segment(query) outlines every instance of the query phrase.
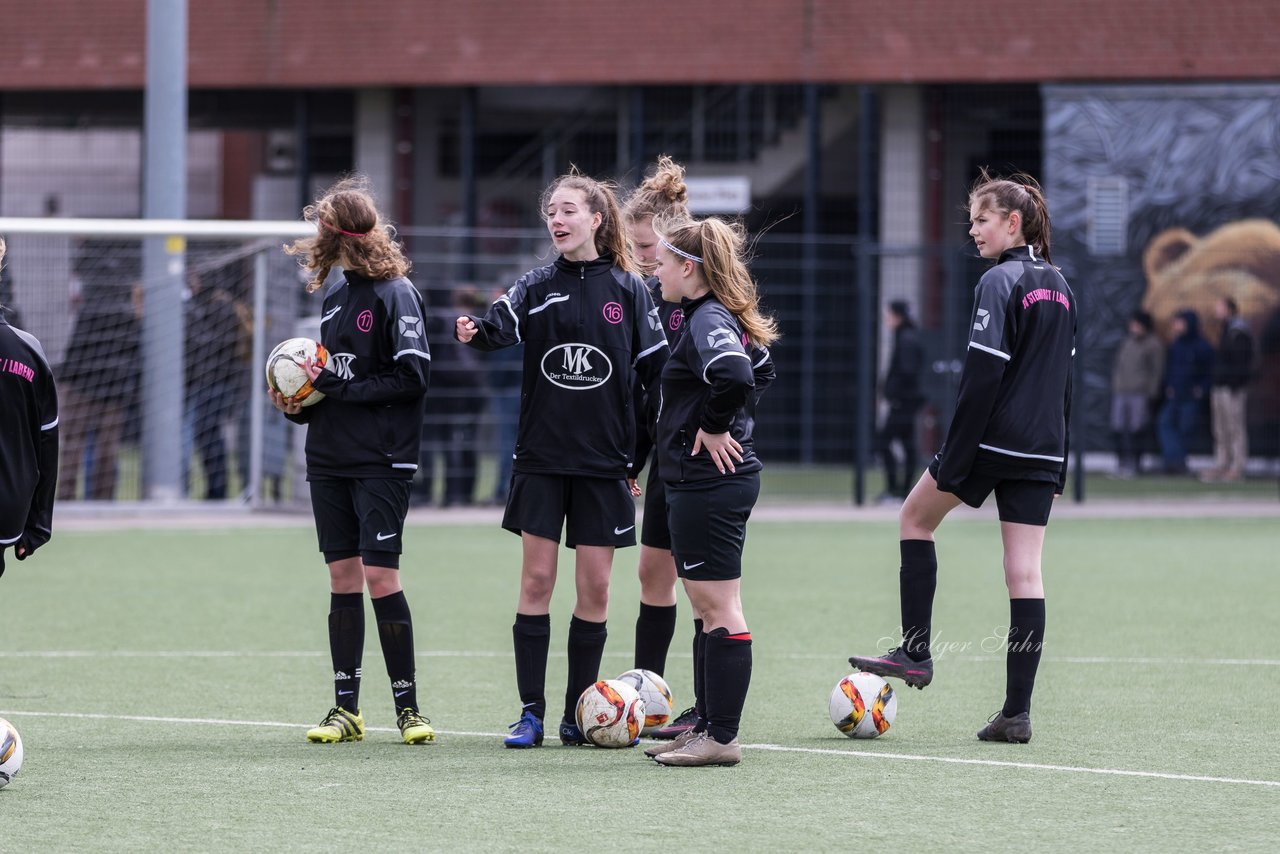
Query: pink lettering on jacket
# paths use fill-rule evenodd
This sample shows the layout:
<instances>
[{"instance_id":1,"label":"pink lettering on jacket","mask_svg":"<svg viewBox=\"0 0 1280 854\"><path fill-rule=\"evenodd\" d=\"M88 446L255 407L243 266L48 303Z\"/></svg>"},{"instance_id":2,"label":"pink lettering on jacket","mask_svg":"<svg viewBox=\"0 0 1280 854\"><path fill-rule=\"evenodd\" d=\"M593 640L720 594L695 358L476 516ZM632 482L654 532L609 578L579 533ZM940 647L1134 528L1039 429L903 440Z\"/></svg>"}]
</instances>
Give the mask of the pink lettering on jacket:
<instances>
[{"instance_id":1,"label":"pink lettering on jacket","mask_svg":"<svg viewBox=\"0 0 1280 854\"><path fill-rule=\"evenodd\" d=\"M1070 307L1070 302L1065 294L1055 290L1042 288L1033 290L1024 295L1021 306L1025 309L1037 302L1048 300L1055 302L1069 309Z\"/></svg>"},{"instance_id":2,"label":"pink lettering on jacket","mask_svg":"<svg viewBox=\"0 0 1280 854\"><path fill-rule=\"evenodd\" d=\"M35 373L34 369L27 365L12 359L6 358L0 362L0 372L8 373L18 375L29 382L33 382Z\"/></svg>"}]
</instances>

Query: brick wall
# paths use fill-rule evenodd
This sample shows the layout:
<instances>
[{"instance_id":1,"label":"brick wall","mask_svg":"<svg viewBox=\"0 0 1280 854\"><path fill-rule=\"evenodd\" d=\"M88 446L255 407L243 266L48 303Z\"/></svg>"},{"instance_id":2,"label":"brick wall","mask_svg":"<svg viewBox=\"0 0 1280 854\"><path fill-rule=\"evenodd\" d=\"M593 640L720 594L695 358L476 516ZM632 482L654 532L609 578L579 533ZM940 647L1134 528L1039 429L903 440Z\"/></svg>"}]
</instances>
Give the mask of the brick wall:
<instances>
[{"instance_id":1,"label":"brick wall","mask_svg":"<svg viewBox=\"0 0 1280 854\"><path fill-rule=\"evenodd\" d=\"M996 18L996 5L942 0L648 0L548 3L531 0L190 0L189 83L196 88L575 83L791 82L920 82L1235 79L1280 79L1280 20L1267 0L1034 0L1004 4L1005 14ZM0 89L136 89L143 86L146 0L0 0Z\"/></svg>"}]
</instances>

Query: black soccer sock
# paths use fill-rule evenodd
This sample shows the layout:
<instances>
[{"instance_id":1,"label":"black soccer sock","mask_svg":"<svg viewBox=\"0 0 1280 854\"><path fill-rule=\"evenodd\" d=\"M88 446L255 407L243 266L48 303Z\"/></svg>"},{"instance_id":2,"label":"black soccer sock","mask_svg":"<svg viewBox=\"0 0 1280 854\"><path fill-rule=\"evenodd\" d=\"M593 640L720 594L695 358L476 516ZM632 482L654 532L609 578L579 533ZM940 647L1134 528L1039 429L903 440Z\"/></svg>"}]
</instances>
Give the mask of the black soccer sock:
<instances>
[{"instance_id":1,"label":"black soccer sock","mask_svg":"<svg viewBox=\"0 0 1280 854\"><path fill-rule=\"evenodd\" d=\"M540 720L544 718L546 709L545 682L551 624L549 614L531 615L517 613L512 629L515 655L517 685L522 705L530 711Z\"/></svg>"},{"instance_id":2,"label":"black soccer sock","mask_svg":"<svg viewBox=\"0 0 1280 854\"><path fill-rule=\"evenodd\" d=\"M1016 598L1010 600L1010 628L1007 642L1006 665L1006 697L1002 713L1006 718L1029 711L1036 673L1041 656L1046 619L1044 599Z\"/></svg>"},{"instance_id":3,"label":"black soccer sock","mask_svg":"<svg viewBox=\"0 0 1280 854\"><path fill-rule=\"evenodd\" d=\"M565 699L565 720L574 722L577 702L583 691L598 679L600 664L607 636L606 622L590 622L573 615L570 622L568 637L568 678Z\"/></svg>"},{"instance_id":4,"label":"black soccer sock","mask_svg":"<svg viewBox=\"0 0 1280 854\"><path fill-rule=\"evenodd\" d=\"M407 708L419 709L416 693L416 662L413 638L412 620L409 607L402 590L388 596L372 599L380 640L397 714Z\"/></svg>"},{"instance_id":5,"label":"black soccer sock","mask_svg":"<svg viewBox=\"0 0 1280 854\"><path fill-rule=\"evenodd\" d=\"M930 657L931 611L936 588L937 566L935 542L927 540L901 540L900 544L901 564L899 577L901 618L903 638L902 648L914 661L923 661Z\"/></svg>"},{"instance_id":6,"label":"black soccer sock","mask_svg":"<svg viewBox=\"0 0 1280 854\"><path fill-rule=\"evenodd\" d=\"M660 676L664 675L665 666L670 644L675 632L677 619L677 606L653 606L642 602L636 624L634 668L650 670Z\"/></svg>"},{"instance_id":7,"label":"black soccer sock","mask_svg":"<svg viewBox=\"0 0 1280 854\"><path fill-rule=\"evenodd\" d=\"M708 732L718 743L727 744L737 737L742 711L750 682L752 669L751 633L730 634L726 628L717 628L706 635L704 658L706 662L705 682Z\"/></svg>"},{"instance_id":8,"label":"black soccer sock","mask_svg":"<svg viewBox=\"0 0 1280 854\"><path fill-rule=\"evenodd\" d=\"M365 627L365 617L362 593L339 594L331 593L331 608L328 619L330 647L334 675L335 705L354 713L359 711L359 696Z\"/></svg>"},{"instance_id":9,"label":"black soccer sock","mask_svg":"<svg viewBox=\"0 0 1280 854\"><path fill-rule=\"evenodd\" d=\"M701 732L706 730L705 683L705 647L706 635L703 631L704 622L700 619L694 619L693 660L694 706L697 719L694 729Z\"/></svg>"}]
</instances>

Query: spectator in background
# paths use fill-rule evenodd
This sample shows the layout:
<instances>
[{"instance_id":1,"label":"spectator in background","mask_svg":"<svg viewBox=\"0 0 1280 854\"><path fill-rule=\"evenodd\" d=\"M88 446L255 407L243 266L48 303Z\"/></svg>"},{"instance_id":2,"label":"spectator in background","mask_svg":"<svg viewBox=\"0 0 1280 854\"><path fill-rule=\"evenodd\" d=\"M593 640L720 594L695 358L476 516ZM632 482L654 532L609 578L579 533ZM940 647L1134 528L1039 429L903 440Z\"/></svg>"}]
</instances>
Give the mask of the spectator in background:
<instances>
[{"instance_id":1,"label":"spectator in background","mask_svg":"<svg viewBox=\"0 0 1280 854\"><path fill-rule=\"evenodd\" d=\"M488 374L489 398L491 405L491 419L494 425L494 448L497 469L492 502L495 506L505 506L511 481L514 453L517 437L520 412L523 356L523 342L514 346L484 354ZM499 289L491 297L497 299L505 294L505 289Z\"/></svg>"},{"instance_id":2,"label":"spectator in background","mask_svg":"<svg viewBox=\"0 0 1280 854\"><path fill-rule=\"evenodd\" d=\"M452 334L453 321L460 314L482 314L490 305L473 287L463 286L454 290L450 307L430 321L428 340L443 342L436 348L432 369L432 399L427 405L419 470L420 479L414 489L414 504L429 504L433 499L435 456L442 456L443 462L444 492L441 501L443 507L474 505L479 458L478 451L479 421L487 398L485 370L480 352L457 341Z\"/></svg>"},{"instance_id":3,"label":"spectator in background","mask_svg":"<svg viewBox=\"0 0 1280 854\"><path fill-rule=\"evenodd\" d=\"M911 317L908 302L895 299L887 306L884 317L886 327L892 332L893 340L889 364L880 389L888 409L880 430L878 444L885 472L886 488L881 500L899 500L904 499L917 474L916 417L924 400L920 386L920 375L925 357L916 325ZM901 447L902 465L899 470L895 442Z\"/></svg>"},{"instance_id":4,"label":"spectator in background","mask_svg":"<svg viewBox=\"0 0 1280 854\"><path fill-rule=\"evenodd\" d=\"M1211 413L1215 452L1215 467L1201 477L1206 481L1237 481L1243 477L1248 455L1247 433L1245 416L1247 392L1246 388L1253 376L1254 348L1253 338L1233 299L1225 296L1215 303L1215 316L1220 321L1222 330L1214 368L1211 392Z\"/></svg>"},{"instance_id":5,"label":"spectator in background","mask_svg":"<svg viewBox=\"0 0 1280 854\"><path fill-rule=\"evenodd\" d=\"M140 367L141 289L118 256L103 250L87 254L78 265L80 307L60 370L56 371L61 401L62 452L57 497L59 501L76 499L81 475L85 476L83 494L84 499L112 500L116 488L119 445L128 410L137 396ZM86 451L92 446L91 464L86 464Z\"/></svg>"},{"instance_id":6,"label":"spectator in background","mask_svg":"<svg viewBox=\"0 0 1280 854\"><path fill-rule=\"evenodd\" d=\"M1153 332L1153 322L1149 313L1139 310L1132 314L1128 323L1128 335L1118 348L1113 365L1111 425L1116 440L1118 477L1129 478L1139 473L1144 435L1150 423L1153 405L1159 399L1165 358L1164 346Z\"/></svg>"},{"instance_id":7,"label":"spectator in background","mask_svg":"<svg viewBox=\"0 0 1280 854\"><path fill-rule=\"evenodd\" d=\"M1201 411L1209 395L1214 359L1213 348L1200 334L1198 317L1193 310L1181 310L1171 321L1170 331L1173 338L1167 350L1164 385L1164 402L1157 419L1157 428L1163 459L1163 469L1166 474L1183 474L1187 472L1187 447L1199 426Z\"/></svg>"},{"instance_id":8,"label":"spectator in background","mask_svg":"<svg viewBox=\"0 0 1280 854\"><path fill-rule=\"evenodd\" d=\"M203 499L222 500L228 497L228 470L226 442L223 431L233 412L241 389L241 379L245 370L246 335L242 318L232 295L197 272L188 278L190 290L185 312L185 361L187 396L184 430L200 459L205 478ZM189 481L190 450L184 454L184 481Z\"/></svg>"}]
</instances>

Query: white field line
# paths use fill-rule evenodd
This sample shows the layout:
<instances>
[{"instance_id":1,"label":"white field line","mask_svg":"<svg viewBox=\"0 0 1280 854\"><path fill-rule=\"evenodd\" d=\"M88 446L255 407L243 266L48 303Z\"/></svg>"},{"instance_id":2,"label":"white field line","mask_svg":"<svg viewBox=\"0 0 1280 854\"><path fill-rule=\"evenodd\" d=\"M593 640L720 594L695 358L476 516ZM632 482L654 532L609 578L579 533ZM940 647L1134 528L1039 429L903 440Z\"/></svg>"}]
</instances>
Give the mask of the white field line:
<instances>
[{"instance_id":1,"label":"white field line","mask_svg":"<svg viewBox=\"0 0 1280 854\"><path fill-rule=\"evenodd\" d=\"M1280 787L1280 780L1259 780L1135 770L1060 765L865 751L794 747L772 744L744 744L743 749L775 752L948 764L1081 774L1133 777L1137 778L1269 787ZM16 710L0 710L0 716L122 721L130 722L304 729L309 725L284 722L132 715L114 715L94 713L44 712ZM484 732L439 730L439 735L499 739L503 734ZM367 727L366 731L395 733L399 731L389 727Z\"/></svg>"},{"instance_id":2,"label":"white field line","mask_svg":"<svg viewBox=\"0 0 1280 854\"><path fill-rule=\"evenodd\" d=\"M157 650L0 650L0 658L70 659L153 658L197 659L242 658L325 658L329 653L317 651ZM1280 667L1280 659L1163 657L1057 656L1042 657L1043 662L1086 665L1215 666ZM416 653L418 658L508 658L513 654L509 651L475 650L423 650ZM839 653L777 653L769 657L790 660L827 660L840 661L846 658ZM1005 661L1004 655L955 655L939 657L938 661L988 663ZM605 651L604 655L613 658L633 658L632 650ZM691 652L672 651L668 658L691 659ZM549 651L549 656L555 658L568 657L566 651Z\"/></svg>"}]
</instances>

